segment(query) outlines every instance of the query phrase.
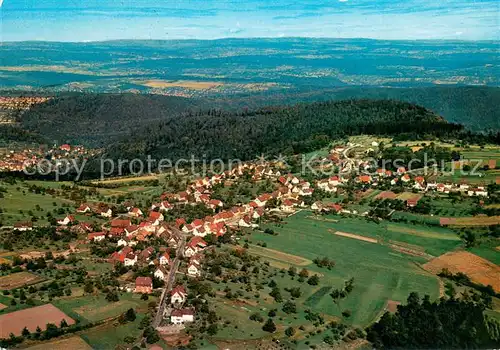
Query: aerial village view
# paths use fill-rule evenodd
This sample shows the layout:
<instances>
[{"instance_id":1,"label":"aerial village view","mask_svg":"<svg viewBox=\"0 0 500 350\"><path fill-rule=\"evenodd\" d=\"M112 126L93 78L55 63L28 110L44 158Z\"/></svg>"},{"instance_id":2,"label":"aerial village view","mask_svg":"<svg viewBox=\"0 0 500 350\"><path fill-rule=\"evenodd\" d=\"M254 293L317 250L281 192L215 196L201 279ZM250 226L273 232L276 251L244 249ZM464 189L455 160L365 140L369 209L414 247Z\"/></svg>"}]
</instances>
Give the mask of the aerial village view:
<instances>
[{"instance_id":1,"label":"aerial village view","mask_svg":"<svg viewBox=\"0 0 500 350\"><path fill-rule=\"evenodd\" d=\"M0 329L0 349L57 350L283 350L500 349L500 127L499 4L493 0L244 0L234 1L212 0L0 0Z\"/></svg>"},{"instance_id":2,"label":"aerial village view","mask_svg":"<svg viewBox=\"0 0 500 350\"><path fill-rule=\"evenodd\" d=\"M2 210L1 223L1 337L7 346L45 343L76 348L129 348L149 345L192 348L238 346L276 348L289 344L306 347L347 343L357 347L367 346L367 327L386 313L394 313L412 290L437 298L463 294L484 305L487 314L498 319L500 282L499 255L500 201L497 162L500 150L492 146L457 145L431 141L399 141L363 134L307 154L245 162L223 172L197 177L190 170L76 182L36 180L16 175L42 158L55 164L62 159L81 159L99 151L63 143L44 150L6 149L0 163L6 175L1 181ZM389 150L416 154L425 149L436 154L446 152L457 158L440 167L381 169L368 162ZM481 155L482 162L467 160ZM302 169L304 158L309 168Z\"/></svg>"}]
</instances>

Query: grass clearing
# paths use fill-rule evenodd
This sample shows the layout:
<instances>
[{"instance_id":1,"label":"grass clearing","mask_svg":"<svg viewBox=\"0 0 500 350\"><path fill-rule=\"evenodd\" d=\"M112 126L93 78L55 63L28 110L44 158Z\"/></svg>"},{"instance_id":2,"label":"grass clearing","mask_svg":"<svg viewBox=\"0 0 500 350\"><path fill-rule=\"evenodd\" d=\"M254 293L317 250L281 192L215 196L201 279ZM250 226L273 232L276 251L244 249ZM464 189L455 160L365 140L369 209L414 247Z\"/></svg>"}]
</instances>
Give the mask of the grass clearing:
<instances>
[{"instance_id":1,"label":"grass clearing","mask_svg":"<svg viewBox=\"0 0 500 350\"><path fill-rule=\"evenodd\" d=\"M31 350L44 350L48 349L53 350L92 350L92 347L88 344L79 336L72 336L69 338L63 339L59 339L54 341L46 342L31 346L24 349Z\"/></svg>"},{"instance_id":2,"label":"grass clearing","mask_svg":"<svg viewBox=\"0 0 500 350\"><path fill-rule=\"evenodd\" d=\"M444 240L460 241L460 239L454 232L447 230L441 230L438 228L421 229L413 228L407 225L391 223L387 225L388 231L405 233L421 237Z\"/></svg>"},{"instance_id":3,"label":"grass clearing","mask_svg":"<svg viewBox=\"0 0 500 350\"><path fill-rule=\"evenodd\" d=\"M87 342L93 350L104 350L115 349L120 344L125 345L124 338L129 336L138 338L143 331L138 328L143 317L144 316L138 314L136 320L122 325L108 324L90 329L85 331L81 334L81 338Z\"/></svg>"},{"instance_id":4,"label":"grass clearing","mask_svg":"<svg viewBox=\"0 0 500 350\"><path fill-rule=\"evenodd\" d=\"M5 226L14 224L19 221L25 221L31 219L31 215L27 214L30 211L39 218L36 225L47 224L46 213L65 204L73 204L72 201L53 196L46 194L38 194L30 192L21 183L14 185L0 183L1 186L7 190L2 201L2 213L0 213L0 218ZM37 205L39 206L40 210L36 210Z\"/></svg>"},{"instance_id":5,"label":"grass clearing","mask_svg":"<svg viewBox=\"0 0 500 350\"><path fill-rule=\"evenodd\" d=\"M54 304L69 314L75 314L77 318L95 322L118 316L130 308L144 307L149 302L140 300L140 295L136 295L129 293L121 294L118 302L111 303L107 301L103 295L96 296L88 295L81 297L54 300Z\"/></svg>"}]
</instances>

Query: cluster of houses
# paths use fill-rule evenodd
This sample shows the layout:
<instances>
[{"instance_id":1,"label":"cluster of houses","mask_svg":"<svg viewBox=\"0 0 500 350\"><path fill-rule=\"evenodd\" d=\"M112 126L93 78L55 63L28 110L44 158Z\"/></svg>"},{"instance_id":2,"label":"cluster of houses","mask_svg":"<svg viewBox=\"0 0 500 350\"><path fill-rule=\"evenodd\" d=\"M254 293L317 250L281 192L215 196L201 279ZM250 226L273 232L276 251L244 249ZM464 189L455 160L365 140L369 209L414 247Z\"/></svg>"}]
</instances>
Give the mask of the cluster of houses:
<instances>
[{"instance_id":1,"label":"cluster of houses","mask_svg":"<svg viewBox=\"0 0 500 350\"><path fill-rule=\"evenodd\" d=\"M404 167L399 167L397 171L385 170L380 168L376 170L376 175L371 175L365 174L355 177L354 181L360 184L375 187L379 185L382 181L387 181L392 185L402 184L410 188L421 192L434 191L443 193L458 192L471 196L479 196L488 197L488 192L484 186L473 186L466 183L457 184L449 183L443 183L429 182L422 176L411 176ZM350 181L350 178L346 176L334 176L327 178L316 181L316 187L326 192L334 193L338 191L338 187L344 185Z\"/></svg>"},{"instance_id":2,"label":"cluster of houses","mask_svg":"<svg viewBox=\"0 0 500 350\"><path fill-rule=\"evenodd\" d=\"M95 154L95 151L86 149L82 146L70 146L69 144L65 144L58 147L56 146L48 149L40 149L42 148L34 149L28 148L16 151L11 150L0 157L0 171L8 172L9 171L19 172L31 167L36 167L39 162L43 160L45 163L49 159L55 166L62 159L85 157Z\"/></svg>"},{"instance_id":3,"label":"cluster of houses","mask_svg":"<svg viewBox=\"0 0 500 350\"><path fill-rule=\"evenodd\" d=\"M25 110L30 109L32 105L43 103L51 99L51 97L37 96L0 96L0 108L3 110Z\"/></svg>"}]
</instances>

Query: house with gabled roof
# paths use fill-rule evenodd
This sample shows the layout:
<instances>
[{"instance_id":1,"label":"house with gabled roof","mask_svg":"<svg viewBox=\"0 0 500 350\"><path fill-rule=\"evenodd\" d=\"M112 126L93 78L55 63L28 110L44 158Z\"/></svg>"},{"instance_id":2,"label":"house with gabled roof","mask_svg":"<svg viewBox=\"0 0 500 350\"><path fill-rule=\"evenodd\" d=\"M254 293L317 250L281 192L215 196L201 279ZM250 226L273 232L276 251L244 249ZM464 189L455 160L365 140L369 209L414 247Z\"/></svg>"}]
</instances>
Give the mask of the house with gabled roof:
<instances>
[{"instance_id":1,"label":"house with gabled roof","mask_svg":"<svg viewBox=\"0 0 500 350\"><path fill-rule=\"evenodd\" d=\"M106 233L104 232L93 232L88 234L87 238L89 241L98 242L104 240L106 237Z\"/></svg>"},{"instance_id":2,"label":"house with gabled roof","mask_svg":"<svg viewBox=\"0 0 500 350\"><path fill-rule=\"evenodd\" d=\"M67 215L65 218L57 221L58 224L61 225L65 226L69 224L74 222L75 220L74 216L70 215Z\"/></svg>"},{"instance_id":3,"label":"house with gabled roof","mask_svg":"<svg viewBox=\"0 0 500 350\"><path fill-rule=\"evenodd\" d=\"M207 205L213 210L215 211L216 209L224 207L223 206L223 202L217 199L211 199L208 203Z\"/></svg>"},{"instance_id":4,"label":"house with gabled roof","mask_svg":"<svg viewBox=\"0 0 500 350\"><path fill-rule=\"evenodd\" d=\"M281 203L280 208L280 210L286 212L293 212L294 210L295 203L292 201L288 199L286 199Z\"/></svg>"},{"instance_id":5,"label":"house with gabled roof","mask_svg":"<svg viewBox=\"0 0 500 350\"><path fill-rule=\"evenodd\" d=\"M197 277L201 276L201 266L197 263L194 261L190 261L188 265L187 272L189 276L193 277Z\"/></svg>"},{"instance_id":6,"label":"house with gabled roof","mask_svg":"<svg viewBox=\"0 0 500 350\"><path fill-rule=\"evenodd\" d=\"M160 212L152 211L149 213L148 220L153 226L158 226L164 219L164 217L162 213Z\"/></svg>"},{"instance_id":7,"label":"house with gabled roof","mask_svg":"<svg viewBox=\"0 0 500 350\"><path fill-rule=\"evenodd\" d=\"M168 253L169 252L164 252L159 258L159 264L162 265L169 265L171 261L171 259Z\"/></svg>"},{"instance_id":8,"label":"house with gabled roof","mask_svg":"<svg viewBox=\"0 0 500 350\"><path fill-rule=\"evenodd\" d=\"M123 228L131 226L131 222L130 219L118 218L117 218L111 221L111 227L116 227Z\"/></svg>"},{"instance_id":9,"label":"house with gabled roof","mask_svg":"<svg viewBox=\"0 0 500 350\"><path fill-rule=\"evenodd\" d=\"M181 304L185 302L187 297L187 293L185 288L181 285L177 285L179 286L174 287L171 292L171 299L170 297L171 304Z\"/></svg>"},{"instance_id":10,"label":"house with gabled roof","mask_svg":"<svg viewBox=\"0 0 500 350\"><path fill-rule=\"evenodd\" d=\"M169 273L167 269L163 266L161 265L159 266L158 266L153 275L154 275L154 277L158 278L161 280L166 281L166 280L168 277Z\"/></svg>"},{"instance_id":11,"label":"house with gabled roof","mask_svg":"<svg viewBox=\"0 0 500 350\"><path fill-rule=\"evenodd\" d=\"M128 237L132 236L133 235L138 232L139 226L137 225L131 225L129 226L124 228L125 235Z\"/></svg>"},{"instance_id":12,"label":"house with gabled roof","mask_svg":"<svg viewBox=\"0 0 500 350\"><path fill-rule=\"evenodd\" d=\"M92 211L91 207L87 204L86 203L82 203L76 210L77 213L82 213L80 214L86 213L90 213Z\"/></svg>"},{"instance_id":13,"label":"house with gabled roof","mask_svg":"<svg viewBox=\"0 0 500 350\"><path fill-rule=\"evenodd\" d=\"M143 215L143 213L141 209L136 207L132 207L134 208L130 208L128 212L128 215L132 217L142 217Z\"/></svg>"},{"instance_id":14,"label":"house with gabled roof","mask_svg":"<svg viewBox=\"0 0 500 350\"><path fill-rule=\"evenodd\" d=\"M109 218L112 217L112 210L107 205L103 204L99 204L98 208L96 209L96 213L103 217Z\"/></svg>"},{"instance_id":15,"label":"house with gabled roof","mask_svg":"<svg viewBox=\"0 0 500 350\"><path fill-rule=\"evenodd\" d=\"M187 323L194 322L194 310L192 309L175 309L171 312L170 316L170 320L172 324L182 324Z\"/></svg>"},{"instance_id":16,"label":"house with gabled roof","mask_svg":"<svg viewBox=\"0 0 500 350\"><path fill-rule=\"evenodd\" d=\"M136 254L132 252L131 252L127 254L126 255L124 259L124 266L134 266L137 262L138 259Z\"/></svg>"},{"instance_id":17,"label":"house with gabled roof","mask_svg":"<svg viewBox=\"0 0 500 350\"><path fill-rule=\"evenodd\" d=\"M137 293L148 294L152 292L153 286L151 277L137 277L135 283L135 287L134 292Z\"/></svg>"},{"instance_id":18,"label":"house with gabled roof","mask_svg":"<svg viewBox=\"0 0 500 350\"><path fill-rule=\"evenodd\" d=\"M250 216L247 215L243 217L238 221L238 226L243 227L251 227L252 225L251 219Z\"/></svg>"}]
</instances>

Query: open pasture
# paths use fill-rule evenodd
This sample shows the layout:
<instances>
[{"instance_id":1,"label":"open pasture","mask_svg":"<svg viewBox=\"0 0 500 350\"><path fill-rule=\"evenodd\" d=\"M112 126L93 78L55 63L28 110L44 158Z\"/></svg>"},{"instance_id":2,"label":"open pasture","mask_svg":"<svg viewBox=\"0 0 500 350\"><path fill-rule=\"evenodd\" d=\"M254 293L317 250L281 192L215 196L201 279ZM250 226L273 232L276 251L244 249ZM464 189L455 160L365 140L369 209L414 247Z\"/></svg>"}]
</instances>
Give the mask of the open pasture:
<instances>
[{"instance_id":1,"label":"open pasture","mask_svg":"<svg viewBox=\"0 0 500 350\"><path fill-rule=\"evenodd\" d=\"M260 256L264 258L268 258L273 259L284 262L284 263L291 264L299 266L304 266L311 265L312 261L297 255L288 254L281 251L262 247L258 246L252 246L248 249L251 254Z\"/></svg>"},{"instance_id":2,"label":"open pasture","mask_svg":"<svg viewBox=\"0 0 500 350\"><path fill-rule=\"evenodd\" d=\"M128 336L140 338L139 337L143 330L139 329L140 322L144 316L138 315L135 321L124 324L117 325L115 324L106 324L86 330L81 333L81 337L89 344L92 349L97 350L105 350L122 348L119 346L125 344L124 338Z\"/></svg>"},{"instance_id":3,"label":"open pasture","mask_svg":"<svg viewBox=\"0 0 500 350\"><path fill-rule=\"evenodd\" d=\"M0 290L9 290L22 287L23 286L35 284L45 280L44 278L29 272L19 272L0 277Z\"/></svg>"},{"instance_id":4,"label":"open pasture","mask_svg":"<svg viewBox=\"0 0 500 350\"><path fill-rule=\"evenodd\" d=\"M388 223L387 226L388 231L393 232L406 233L406 234L429 238L434 239L445 240L460 241L460 238L452 231L435 227L421 227L417 228L407 225L395 223Z\"/></svg>"},{"instance_id":5,"label":"open pasture","mask_svg":"<svg viewBox=\"0 0 500 350\"><path fill-rule=\"evenodd\" d=\"M140 295L135 295L129 293L120 295L120 300L116 302L108 302L102 295L98 296L94 296L88 295L81 297L54 300L54 304L69 314L79 318L94 322L100 321L118 316L130 308L137 308L146 305L148 301L144 301L140 300Z\"/></svg>"},{"instance_id":6,"label":"open pasture","mask_svg":"<svg viewBox=\"0 0 500 350\"><path fill-rule=\"evenodd\" d=\"M30 192L20 184L16 185L7 184L0 182L0 186L1 186L7 189L2 200L2 212L0 215L4 225L11 225L19 221L24 221L30 219L31 217L28 212L31 211L35 215L39 217L38 225L46 223L45 216L48 211L52 211L57 206L61 206L64 204L73 204L72 201L49 195L38 194ZM38 204L40 210L36 210Z\"/></svg>"},{"instance_id":7,"label":"open pasture","mask_svg":"<svg viewBox=\"0 0 500 350\"><path fill-rule=\"evenodd\" d=\"M45 331L47 322L59 326L60 322L64 319L68 325L73 325L75 321L52 304L46 304L44 305L5 314L0 316L0 338L8 338L11 332L15 335L20 335L25 326L31 332L35 332L37 327L39 327Z\"/></svg>"},{"instance_id":8,"label":"open pasture","mask_svg":"<svg viewBox=\"0 0 500 350\"><path fill-rule=\"evenodd\" d=\"M441 226L469 227L475 227L496 225L500 224L500 216L475 216L473 217L469 217L447 218L440 218L440 222Z\"/></svg>"},{"instance_id":9,"label":"open pasture","mask_svg":"<svg viewBox=\"0 0 500 350\"><path fill-rule=\"evenodd\" d=\"M342 310L349 308L352 312L352 317L346 321L357 326L364 326L375 320L383 310L388 300L404 302L410 292L417 291L435 298L439 297L439 286L437 277L419 268L415 263L426 262L422 257L396 253L388 245L378 244L332 234L329 230L352 233L374 239L388 239L384 236L385 228L381 225L356 218L340 218L338 223L319 221L307 218L310 213L303 211L289 218L280 228L273 225L266 225L279 234L275 236L259 232L252 233L252 240L256 239L264 242L272 249L294 255L296 254L310 260L325 256L335 261L336 265L330 270L311 265L307 267L311 274L317 271L322 273L319 286L312 290L308 288L298 302L306 303L312 310L340 318ZM354 278L354 290L348 298L342 301L340 308L333 302L329 294L330 288L340 288L346 279ZM456 241L439 240L423 237L414 237L426 243L441 242L450 242L454 245ZM410 234L394 233L394 240L401 241ZM409 244L415 243L410 240Z\"/></svg>"},{"instance_id":10,"label":"open pasture","mask_svg":"<svg viewBox=\"0 0 500 350\"><path fill-rule=\"evenodd\" d=\"M440 273L443 268L446 268L453 273L461 272L470 277L472 281L485 285L492 285L494 289L498 292L500 291L500 266L494 264L489 261L467 251L458 251L454 252L450 252L438 257L422 266L427 270L435 274Z\"/></svg>"}]
</instances>

